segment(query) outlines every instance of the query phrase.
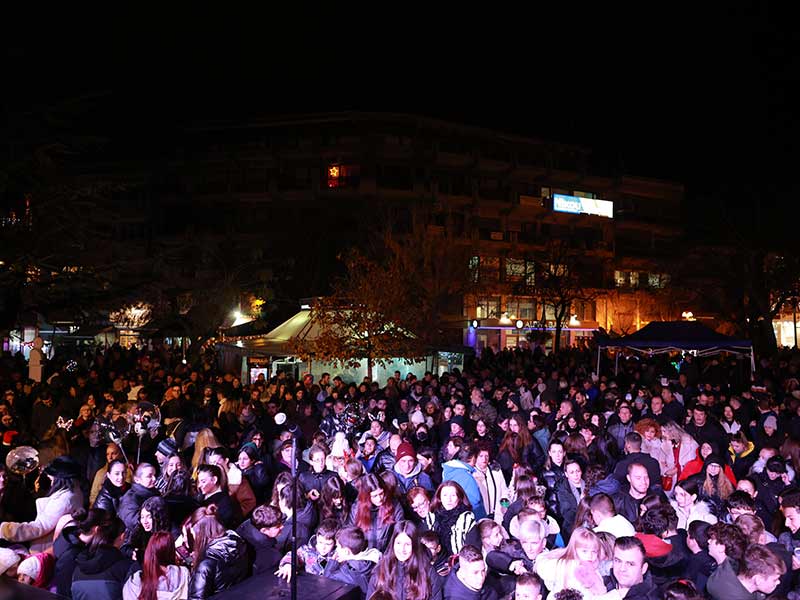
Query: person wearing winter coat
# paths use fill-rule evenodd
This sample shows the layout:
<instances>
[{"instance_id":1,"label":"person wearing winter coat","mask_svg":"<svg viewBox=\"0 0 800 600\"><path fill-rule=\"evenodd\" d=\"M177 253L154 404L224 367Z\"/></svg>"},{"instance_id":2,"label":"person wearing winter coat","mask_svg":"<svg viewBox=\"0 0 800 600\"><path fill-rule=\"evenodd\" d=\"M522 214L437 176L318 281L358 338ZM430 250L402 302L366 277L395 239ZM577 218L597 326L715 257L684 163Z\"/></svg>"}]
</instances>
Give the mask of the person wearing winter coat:
<instances>
[{"instance_id":1,"label":"person wearing winter coat","mask_svg":"<svg viewBox=\"0 0 800 600\"><path fill-rule=\"evenodd\" d=\"M247 544L236 532L226 529L218 519L216 505L198 508L187 522L182 542L188 542L191 549L191 561L193 565L189 587L189 600L202 600L229 588L245 579L249 571Z\"/></svg>"},{"instance_id":2,"label":"person wearing winter coat","mask_svg":"<svg viewBox=\"0 0 800 600\"><path fill-rule=\"evenodd\" d=\"M72 578L75 567L75 558L86 546L84 540L94 526L94 522L88 518L96 511L91 511L84 521L86 525L82 527L82 523L72 521L64 526L53 544L53 553L56 560L51 586L55 588L57 594L69 597L71 593Z\"/></svg>"},{"instance_id":3,"label":"person wearing winter coat","mask_svg":"<svg viewBox=\"0 0 800 600\"><path fill-rule=\"evenodd\" d=\"M325 448L314 445L309 452L309 460L311 464L311 469L298 474L299 489L298 493L305 495L310 499L316 501L320 496L325 482L329 479L337 476L335 472L326 469L326 459L327 457Z\"/></svg>"},{"instance_id":4,"label":"person wearing winter coat","mask_svg":"<svg viewBox=\"0 0 800 600\"><path fill-rule=\"evenodd\" d=\"M419 534L419 530L410 520L397 523L392 537L386 551L373 571L366 594L366 598L372 598L375 593L388 593L397 600L425 600L429 598L441 600L442 578L436 573L435 568Z\"/></svg>"},{"instance_id":5,"label":"person wearing winter coat","mask_svg":"<svg viewBox=\"0 0 800 600\"><path fill-rule=\"evenodd\" d=\"M298 546L307 543L316 528L319 518L314 504L298 492L297 501L297 511L296 516L293 510L292 491L292 485L286 485L280 489L278 496L279 507L285 518L284 526L277 538L276 542L279 548L288 547L292 530L292 522L296 517L297 542Z\"/></svg>"},{"instance_id":6,"label":"person wearing winter coat","mask_svg":"<svg viewBox=\"0 0 800 600\"><path fill-rule=\"evenodd\" d=\"M123 460L113 460L108 466L106 478L98 494L93 506L95 508L112 512L116 514L118 511L121 498L127 490L127 485L125 481L125 477L127 470L127 466Z\"/></svg>"},{"instance_id":7,"label":"person wearing winter coat","mask_svg":"<svg viewBox=\"0 0 800 600\"><path fill-rule=\"evenodd\" d=\"M671 442L672 450L676 472L672 482L673 488L676 481L682 478L682 472L686 465L695 459L698 446L697 442L681 427L673 421L668 421L662 424L662 436Z\"/></svg>"},{"instance_id":8,"label":"person wearing winter coat","mask_svg":"<svg viewBox=\"0 0 800 600\"><path fill-rule=\"evenodd\" d=\"M712 513L709 504L699 499L701 492L701 483L696 477L679 482L674 489L674 498L670 502L671 506L675 509L678 519L677 529L687 530L689 525L692 521L699 520L713 524L717 522L717 517Z\"/></svg>"},{"instance_id":9,"label":"person wearing winter coat","mask_svg":"<svg viewBox=\"0 0 800 600\"><path fill-rule=\"evenodd\" d=\"M445 582L443 593L444 600L496 600L498 596L496 591L490 586L484 585L486 583L487 567L483 556L480 550L473 546L465 546L459 553L458 565L452 569Z\"/></svg>"},{"instance_id":10,"label":"person wearing winter coat","mask_svg":"<svg viewBox=\"0 0 800 600\"><path fill-rule=\"evenodd\" d=\"M53 533L59 520L63 517L83 507L83 495L78 485L81 472L80 466L69 457L63 456L55 458L45 469L43 473L50 481L50 489L47 496L36 500L36 516L33 521L21 523L7 521L0 524L0 539L10 542L30 542L30 550L33 554L50 550L53 544Z\"/></svg>"},{"instance_id":11,"label":"person wearing winter coat","mask_svg":"<svg viewBox=\"0 0 800 600\"><path fill-rule=\"evenodd\" d=\"M737 481L747 476L758 458L758 454L754 443L747 439L742 431L732 435L729 450L729 455L733 474Z\"/></svg>"},{"instance_id":12,"label":"person wearing winter coat","mask_svg":"<svg viewBox=\"0 0 800 600\"><path fill-rule=\"evenodd\" d=\"M360 527L365 533L369 547L384 551L392 534L395 523L403 519L403 510L399 502L393 497L392 492L386 485L381 478L374 474L368 474L363 477L357 501L353 505L346 525Z\"/></svg>"},{"instance_id":13,"label":"person wearing winter coat","mask_svg":"<svg viewBox=\"0 0 800 600\"><path fill-rule=\"evenodd\" d=\"M241 448L239 452L237 465L247 479L256 497L257 504L260 504L267 500L272 483L270 478L269 469L261 460L258 449L253 443L247 443Z\"/></svg>"},{"instance_id":14,"label":"person wearing winter coat","mask_svg":"<svg viewBox=\"0 0 800 600\"><path fill-rule=\"evenodd\" d=\"M74 562L75 566L72 578L71 593L73 600L118 600L122 595L122 588L135 564L125 556L113 545L123 530L122 524L114 515L104 511L94 511L90 512L94 524L89 533L81 535L86 545L75 557ZM87 524L84 520L80 529L86 529Z\"/></svg>"},{"instance_id":15,"label":"person wearing winter coat","mask_svg":"<svg viewBox=\"0 0 800 600\"><path fill-rule=\"evenodd\" d=\"M119 510L118 515L125 525L128 534L134 530L139 520L141 505L148 499L159 494L155 487L156 473L154 467L147 463L140 463L137 468L134 475L134 482L131 487L122 497L119 504Z\"/></svg>"},{"instance_id":16,"label":"person wearing winter coat","mask_svg":"<svg viewBox=\"0 0 800 600\"><path fill-rule=\"evenodd\" d=\"M556 492L561 518L561 529L562 535L565 540L569 539L575 526L575 522L580 501L586 496L587 489L586 484L582 477L582 470L580 464L575 460L571 459L567 459L565 466L565 478L559 482L556 488Z\"/></svg>"},{"instance_id":17,"label":"person wearing winter coat","mask_svg":"<svg viewBox=\"0 0 800 600\"><path fill-rule=\"evenodd\" d=\"M475 464L476 469L474 476L480 490L484 507L488 514L487 517L495 520L498 524L502 524L506 507L503 506L503 500L509 501L509 492L506 480L498 464L491 462L493 449L492 445L487 443L478 444L478 453Z\"/></svg>"},{"instance_id":18,"label":"person wearing winter coat","mask_svg":"<svg viewBox=\"0 0 800 600\"><path fill-rule=\"evenodd\" d=\"M237 528L236 533L246 541L248 546L253 575L264 573L272 573L279 564L282 556L283 549L278 547L277 539L283 528L285 518L277 507L263 505L256 508L251 517Z\"/></svg>"},{"instance_id":19,"label":"person wearing winter coat","mask_svg":"<svg viewBox=\"0 0 800 600\"><path fill-rule=\"evenodd\" d=\"M480 490L474 476L476 469L474 465L477 458L477 448L471 445L465 445L460 449L456 458L447 462L443 465L442 482L452 481L459 484L469 500L475 519L479 520L486 517L486 512Z\"/></svg>"},{"instance_id":20,"label":"person wearing winter coat","mask_svg":"<svg viewBox=\"0 0 800 600\"><path fill-rule=\"evenodd\" d=\"M444 481L436 491L431 507L431 511L435 517L433 528L437 533L447 554L452 555L457 554L465 544L467 535L475 524L476 520L470 504L464 491L459 484L453 481Z\"/></svg>"},{"instance_id":21,"label":"person wearing winter coat","mask_svg":"<svg viewBox=\"0 0 800 600\"><path fill-rule=\"evenodd\" d=\"M327 562L333 555L335 548L335 535L339 528L338 522L328 519L321 522L314 535L308 542L297 549L297 567L312 575L322 575ZM288 551L280 561L278 569L275 574L289 582L291 578L291 551Z\"/></svg>"},{"instance_id":22,"label":"person wearing winter coat","mask_svg":"<svg viewBox=\"0 0 800 600\"><path fill-rule=\"evenodd\" d=\"M177 565L176 552L173 538L168 532L158 531L151 537L144 554L144 569L135 571L125 582L122 592L122 600L141 600L143 590L155 591L154 595L144 597L159 600L184 600L188 597L189 571L187 567Z\"/></svg>"},{"instance_id":23,"label":"person wearing winter coat","mask_svg":"<svg viewBox=\"0 0 800 600\"><path fill-rule=\"evenodd\" d=\"M422 470L422 465L418 462L414 448L409 442L402 442L397 450L396 461L392 471L398 484L398 493L404 495L414 487L422 487L430 492L434 492L434 486L429 475Z\"/></svg>"},{"instance_id":24,"label":"person wearing winter coat","mask_svg":"<svg viewBox=\"0 0 800 600\"><path fill-rule=\"evenodd\" d=\"M368 548L366 538L363 531L357 527L345 527L336 533L336 548L331 559L327 561L323 574L327 578L358 587L365 598L372 572L381 557L381 552L375 548Z\"/></svg>"},{"instance_id":25,"label":"person wearing winter coat","mask_svg":"<svg viewBox=\"0 0 800 600\"><path fill-rule=\"evenodd\" d=\"M217 466L222 472L224 481L226 485L230 497L238 507L238 511L241 516L248 517L253 510L257 505L255 493L247 480L238 466L230 461L228 457L228 451L224 448L214 448L208 451L208 460L209 464Z\"/></svg>"},{"instance_id":26,"label":"person wearing winter coat","mask_svg":"<svg viewBox=\"0 0 800 600\"><path fill-rule=\"evenodd\" d=\"M216 505L217 509L216 514L221 523L227 528L235 528L241 521L241 510L239 506L231 497L228 491L226 483L223 479L223 472L217 465L201 464L198 468L197 486L198 490L198 503L202 506Z\"/></svg>"}]
</instances>

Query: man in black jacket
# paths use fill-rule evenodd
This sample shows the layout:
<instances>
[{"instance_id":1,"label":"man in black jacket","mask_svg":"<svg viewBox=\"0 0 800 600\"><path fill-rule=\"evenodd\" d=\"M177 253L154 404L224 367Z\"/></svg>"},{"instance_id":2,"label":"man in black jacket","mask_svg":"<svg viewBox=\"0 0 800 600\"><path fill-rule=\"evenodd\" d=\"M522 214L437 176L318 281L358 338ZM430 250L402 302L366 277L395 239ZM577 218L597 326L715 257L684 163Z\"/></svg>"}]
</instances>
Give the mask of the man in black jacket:
<instances>
[{"instance_id":1,"label":"man in black jacket","mask_svg":"<svg viewBox=\"0 0 800 600\"><path fill-rule=\"evenodd\" d=\"M627 478L629 466L635 463L639 464L646 468L651 484L655 484L661 482L660 468L659 464L653 457L646 453L641 452L642 438L640 434L636 432L630 432L625 437L624 449L626 456L619 461L614 470L613 476L623 485Z\"/></svg>"},{"instance_id":2,"label":"man in black jacket","mask_svg":"<svg viewBox=\"0 0 800 600\"><path fill-rule=\"evenodd\" d=\"M252 574L273 573L281 561L283 549L278 546L277 539L283 529L285 518L278 508L272 506L262 505L253 510L252 517L240 525L236 532L247 542L252 566Z\"/></svg>"},{"instance_id":3,"label":"man in black jacket","mask_svg":"<svg viewBox=\"0 0 800 600\"><path fill-rule=\"evenodd\" d=\"M613 500L617 513L622 515L632 523L635 523L639 519L641 502L648 493L660 493L662 497L662 502L668 505L668 501L661 490L660 486L651 486L649 476L646 468L642 465L638 463L633 463L628 467L627 484L621 491L614 495Z\"/></svg>"},{"instance_id":4,"label":"man in black jacket","mask_svg":"<svg viewBox=\"0 0 800 600\"><path fill-rule=\"evenodd\" d=\"M483 556L479 550L473 546L467 545L462 548L458 555L459 559L457 565L449 574L444 586L444 600L497 600L497 594L495 590L485 584L487 572L487 567Z\"/></svg>"},{"instance_id":5,"label":"man in black jacket","mask_svg":"<svg viewBox=\"0 0 800 600\"><path fill-rule=\"evenodd\" d=\"M619 590L628 590L624 595L626 600L656 600L661 597L658 591L647 571L648 565L645 559L645 548L641 541L634 537L621 537L616 540L614 548L612 574L606 580L606 591Z\"/></svg>"}]
</instances>

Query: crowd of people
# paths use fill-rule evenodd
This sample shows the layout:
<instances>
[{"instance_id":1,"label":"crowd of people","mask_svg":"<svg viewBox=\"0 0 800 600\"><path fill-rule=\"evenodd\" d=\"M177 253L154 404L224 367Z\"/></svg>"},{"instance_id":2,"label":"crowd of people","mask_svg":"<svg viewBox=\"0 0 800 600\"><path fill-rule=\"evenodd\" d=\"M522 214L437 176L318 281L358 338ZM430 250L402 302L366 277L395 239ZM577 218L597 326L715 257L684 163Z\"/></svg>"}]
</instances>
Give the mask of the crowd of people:
<instances>
[{"instance_id":1,"label":"crowd of people","mask_svg":"<svg viewBox=\"0 0 800 600\"><path fill-rule=\"evenodd\" d=\"M754 374L735 356L622 357L596 371L596 356L587 345L549 354L540 347L484 353L448 373L396 373L384 381L346 381L330 374L277 375L248 382L217 369L212 359L190 366L165 348L93 350L76 360L51 361L40 384L27 379L24 358L6 353L0 360L0 574L74 599L206 599L251 577L263 577L267 585L283 585L293 577L291 537L297 535L297 572L353 584L367 600L442 600L701 600L795 599L800 593L800 354L785 353L759 363ZM28 446L38 450L38 464L16 449Z\"/></svg>"}]
</instances>

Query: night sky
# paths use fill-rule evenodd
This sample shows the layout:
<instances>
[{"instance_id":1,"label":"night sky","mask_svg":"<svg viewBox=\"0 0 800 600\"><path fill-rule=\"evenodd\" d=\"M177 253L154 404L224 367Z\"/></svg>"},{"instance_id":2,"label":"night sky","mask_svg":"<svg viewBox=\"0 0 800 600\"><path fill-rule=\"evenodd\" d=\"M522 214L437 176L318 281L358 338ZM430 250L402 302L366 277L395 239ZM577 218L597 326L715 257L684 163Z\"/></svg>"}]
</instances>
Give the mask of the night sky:
<instances>
[{"instance_id":1,"label":"night sky","mask_svg":"<svg viewBox=\"0 0 800 600\"><path fill-rule=\"evenodd\" d=\"M751 206L755 197L768 215L795 205L799 92L798 34L793 17L752 3L729 12L606 15L604 21L585 14L548 18L543 15L483 14L431 16L424 14L375 17L372 25L340 14L306 23L298 15L209 20L202 26L172 19L126 19L95 28L37 27L36 36L22 27L5 40L8 70L4 78L16 92L2 96L6 118L15 136L19 113L35 111L62 98L86 97L80 128L109 136L119 146L156 152L184 125L218 119L231 120L282 113L352 109L420 114L552 140L585 145L592 149L595 170L675 179L688 185L687 223L711 225L721 205L739 210Z\"/></svg>"}]
</instances>

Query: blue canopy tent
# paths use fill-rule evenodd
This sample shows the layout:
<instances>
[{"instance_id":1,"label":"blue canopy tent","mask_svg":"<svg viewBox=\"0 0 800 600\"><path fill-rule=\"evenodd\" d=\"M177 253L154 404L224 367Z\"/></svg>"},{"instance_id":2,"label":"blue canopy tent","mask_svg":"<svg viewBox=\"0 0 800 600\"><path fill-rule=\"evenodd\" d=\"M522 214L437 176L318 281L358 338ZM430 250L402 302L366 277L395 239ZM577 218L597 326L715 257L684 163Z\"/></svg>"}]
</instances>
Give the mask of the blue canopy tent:
<instances>
[{"instance_id":1,"label":"blue canopy tent","mask_svg":"<svg viewBox=\"0 0 800 600\"><path fill-rule=\"evenodd\" d=\"M693 351L697 356L706 356L726 352L750 357L751 371L755 371L755 365L752 342L744 339L739 339L721 334L696 321L666 321L662 322L652 322L633 334L617 338L606 337L598 342L598 358L597 369L599 375L600 361L600 351L609 348L627 348L641 353L652 354Z\"/></svg>"}]
</instances>

